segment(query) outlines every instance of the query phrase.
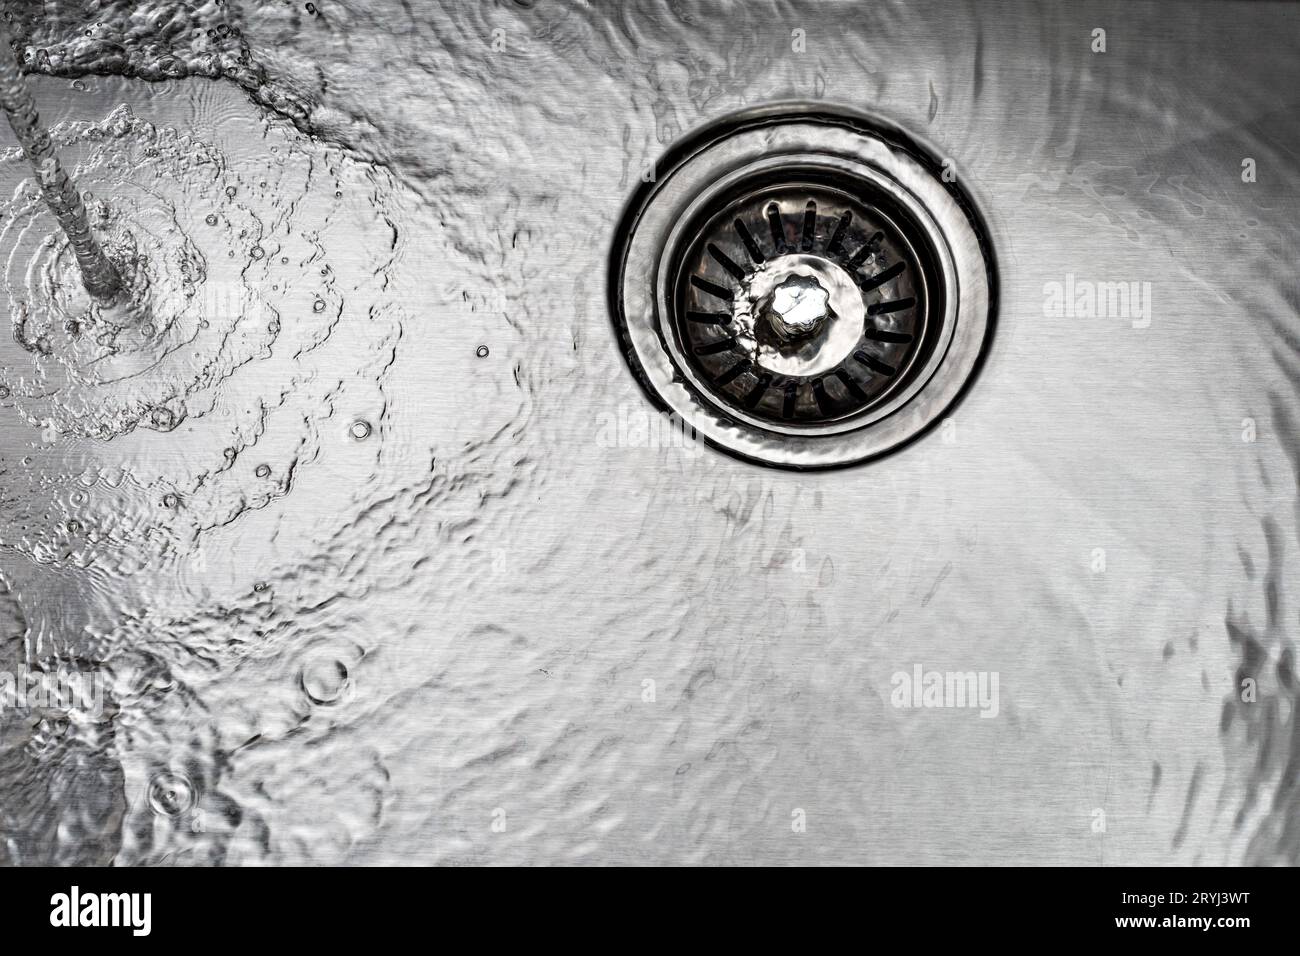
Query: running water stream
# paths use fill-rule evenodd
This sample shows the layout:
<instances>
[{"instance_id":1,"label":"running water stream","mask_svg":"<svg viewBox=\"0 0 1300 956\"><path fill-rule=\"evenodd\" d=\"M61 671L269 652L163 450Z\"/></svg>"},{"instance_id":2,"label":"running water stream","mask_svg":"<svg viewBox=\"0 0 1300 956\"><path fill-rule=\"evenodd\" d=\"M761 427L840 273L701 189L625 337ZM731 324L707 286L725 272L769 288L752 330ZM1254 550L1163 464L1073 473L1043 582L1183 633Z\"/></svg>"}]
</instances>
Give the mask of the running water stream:
<instances>
[{"instance_id":1,"label":"running water stream","mask_svg":"<svg viewBox=\"0 0 1300 956\"><path fill-rule=\"evenodd\" d=\"M48 133L41 123L35 101L12 54L12 41L4 24L0 21L0 100L10 125L33 169L47 203L68 238L75 255L87 290L100 300L111 300L121 292L121 281L115 266L104 253L92 232L85 207L75 185L67 174L55 153Z\"/></svg>"}]
</instances>

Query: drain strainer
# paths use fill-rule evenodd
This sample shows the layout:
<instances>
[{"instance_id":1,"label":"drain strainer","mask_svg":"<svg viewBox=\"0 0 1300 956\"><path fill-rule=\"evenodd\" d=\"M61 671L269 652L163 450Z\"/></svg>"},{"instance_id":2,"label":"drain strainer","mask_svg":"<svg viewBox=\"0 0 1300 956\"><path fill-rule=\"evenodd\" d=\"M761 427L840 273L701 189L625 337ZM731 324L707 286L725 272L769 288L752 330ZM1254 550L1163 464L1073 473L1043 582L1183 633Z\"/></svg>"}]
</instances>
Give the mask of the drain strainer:
<instances>
[{"instance_id":1,"label":"drain strainer","mask_svg":"<svg viewBox=\"0 0 1300 956\"><path fill-rule=\"evenodd\" d=\"M991 323L992 272L986 243L970 202L954 183L944 183L932 161L898 132L854 117L773 109L717 125L672 150L631 204L620 228L610 271L612 304L629 363L651 397L712 444L744 458L785 467L814 468L854 463L887 452L919 434L949 407L975 369Z\"/></svg>"}]
</instances>

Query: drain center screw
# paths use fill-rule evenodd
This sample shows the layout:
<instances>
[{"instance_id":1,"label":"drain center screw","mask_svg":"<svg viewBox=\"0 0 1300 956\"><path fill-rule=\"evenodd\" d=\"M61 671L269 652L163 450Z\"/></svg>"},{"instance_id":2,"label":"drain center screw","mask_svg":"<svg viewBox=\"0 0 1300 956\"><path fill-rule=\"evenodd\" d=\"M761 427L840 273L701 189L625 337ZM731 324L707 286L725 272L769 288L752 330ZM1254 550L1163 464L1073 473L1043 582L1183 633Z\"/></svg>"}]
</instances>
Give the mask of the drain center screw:
<instances>
[{"instance_id":1,"label":"drain center screw","mask_svg":"<svg viewBox=\"0 0 1300 956\"><path fill-rule=\"evenodd\" d=\"M831 316L828 291L813 277L795 274L790 276L777 285L770 296L762 303L760 315L781 340L788 342L813 335L821 330Z\"/></svg>"}]
</instances>

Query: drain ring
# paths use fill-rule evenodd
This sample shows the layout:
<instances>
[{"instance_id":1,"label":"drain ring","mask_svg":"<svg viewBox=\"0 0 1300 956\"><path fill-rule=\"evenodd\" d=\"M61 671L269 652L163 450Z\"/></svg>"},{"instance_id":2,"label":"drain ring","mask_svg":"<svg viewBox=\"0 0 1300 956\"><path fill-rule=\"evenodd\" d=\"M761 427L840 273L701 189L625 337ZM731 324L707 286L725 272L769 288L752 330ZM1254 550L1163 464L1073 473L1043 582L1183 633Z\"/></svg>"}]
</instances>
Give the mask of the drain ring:
<instances>
[{"instance_id":1,"label":"drain ring","mask_svg":"<svg viewBox=\"0 0 1300 956\"><path fill-rule=\"evenodd\" d=\"M891 451L921 433L950 407L974 372L991 328L994 281L988 245L968 197L934 173L938 166L896 130L857 117L773 107L716 125L670 150L653 181L635 196L621 223L610 269L611 304L628 362L654 403L678 416L708 442L743 459L789 468L823 468L859 462Z\"/></svg>"}]
</instances>

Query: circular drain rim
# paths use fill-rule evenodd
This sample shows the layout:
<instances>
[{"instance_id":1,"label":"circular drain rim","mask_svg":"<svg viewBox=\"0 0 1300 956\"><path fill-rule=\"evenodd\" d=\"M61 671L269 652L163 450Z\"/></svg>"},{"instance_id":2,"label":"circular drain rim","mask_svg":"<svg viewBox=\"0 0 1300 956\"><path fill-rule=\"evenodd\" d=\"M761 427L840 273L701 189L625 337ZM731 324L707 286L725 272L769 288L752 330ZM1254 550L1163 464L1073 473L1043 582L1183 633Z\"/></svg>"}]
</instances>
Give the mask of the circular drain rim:
<instances>
[{"instance_id":1,"label":"circular drain rim","mask_svg":"<svg viewBox=\"0 0 1300 956\"><path fill-rule=\"evenodd\" d=\"M776 104L710 125L671 148L658 165L655 181L642 185L625 210L613 248L609 273L610 306L626 360L652 403L677 416L707 443L754 463L797 469L831 468L862 462L893 451L922 434L960 397L978 369L994 326L995 270L985 230L970 198L954 183L942 182L939 163L890 123L857 114L810 108L800 104ZM923 234L904 236L935 257L934 273L940 288L928 292L926 323L936 323L941 335L909 388L886 391L886 401L840 421L809 426L758 419L722 401L698 380L676 341L675 280L678 257L696 237L684 236L713 198L758 175L801 166L864 179L902 209Z\"/></svg>"}]
</instances>

